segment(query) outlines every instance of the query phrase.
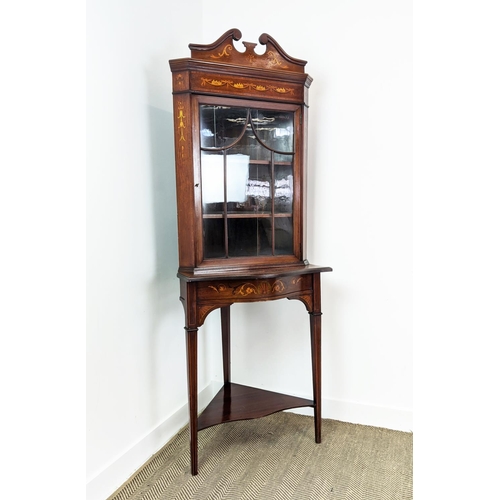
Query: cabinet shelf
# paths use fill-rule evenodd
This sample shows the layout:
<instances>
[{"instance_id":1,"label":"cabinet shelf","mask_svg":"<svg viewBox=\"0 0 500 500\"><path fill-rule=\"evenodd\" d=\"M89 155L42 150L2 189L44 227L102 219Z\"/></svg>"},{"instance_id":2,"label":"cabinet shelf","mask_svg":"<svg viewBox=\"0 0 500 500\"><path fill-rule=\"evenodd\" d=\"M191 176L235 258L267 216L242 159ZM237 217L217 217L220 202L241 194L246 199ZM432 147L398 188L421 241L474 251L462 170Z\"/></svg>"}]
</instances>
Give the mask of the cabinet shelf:
<instances>
[{"instance_id":1,"label":"cabinet shelf","mask_svg":"<svg viewBox=\"0 0 500 500\"><path fill-rule=\"evenodd\" d=\"M263 165L267 166L271 165L271 161L269 160L262 160L250 159L249 162L250 165ZM276 166L292 166L292 162L288 161L275 161L274 164Z\"/></svg>"},{"instance_id":2,"label":"cabinet shelf","mask_svg":"<svg viewBox=\"0 0 500 500\"><path fill-rule=\"evenodd\" d=\"M227 217L235 219L238 218L272 218L270 217L279 218L287 218L292 217L292 213L274 213L274 217L271 212L255 212L228 212ZM203 219L220 219L224 218L224 213L212 213L210 214L203 214Z\"/></svg>"},{"instance_id":3,"label":"cabinet shelf","mask_svg":"<svg viewBox=\"0 0 500 500\"><path fill-rule=\"evenodd\" d=\"M308 399L291 396L269 391L232 383L227 383L220 390L211 402L198 418L198 431L219 424L226 422L259 418L265 416L287 409L305 407L314 407L314 401Z\"/></svg>"}]
</instances>

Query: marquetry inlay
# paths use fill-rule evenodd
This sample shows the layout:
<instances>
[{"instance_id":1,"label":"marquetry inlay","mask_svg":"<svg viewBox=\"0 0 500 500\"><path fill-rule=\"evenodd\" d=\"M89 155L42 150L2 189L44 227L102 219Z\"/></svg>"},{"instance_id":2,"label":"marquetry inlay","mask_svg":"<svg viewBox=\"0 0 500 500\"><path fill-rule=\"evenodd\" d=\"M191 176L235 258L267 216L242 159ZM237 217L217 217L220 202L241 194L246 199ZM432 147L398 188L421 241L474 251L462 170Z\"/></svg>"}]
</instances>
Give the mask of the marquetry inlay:
<instances>
[{"instance_id":1,"label":"marquetry inlay","mask_svg":"<svg viewBox=\"0 0 500 500\"><path fill-rule=\"evenodd\" d=\"M185 137L184 136L184 130L186 127L185 121L186 117L184 112L184 108L183 104L179 101L178 108L178 113L177 118L178 122L179 140L180 141L186 141Z\"/></svg>"},{"instance_id":2,"label":"marquetry inlay","mask_svg":"<svg viewBox=\"0 0 500 500\"><path fill-rule=\"evenodd\" d=\"M255 90L259 92L275 92L281 94L294 94L294 89L281 86L269 85L257 84L245 82L234 82L230 80L221 80L201 77L201 85L204 86L208 84L214 87L231 87L238 90Z\"/></svg>"},{"instance_id":3,"label":"marquetry inlay","mask_svg":"<svg viewBox=\"0 0 500 500\"><path fill-rule=\"evenodd\" d=\"M230 56L230 52L233 50L233 46L231 44L227 44L221 52L217 54L212 54L210 57L213 59L219 59L223 57L228 57Z\"/></svg>"},{"instance_id":4,"label":"marquetry inlay","mask_svg":"<svg viewBox=\"0 0 500 500\"><path fill-rule=\"evenodd\" d=\"M270 279L262 279L243 281L224 280L219 282L215 281L205 285L200 284L198 291L198 298L203 301L209 299L220 300L227 299L233 301L238 301L245 298L249 299L263 297L273 298L279 296L286 296L303 292L308 293L311 289L312 284L310 275L305 276L285 277Z\"/></svg>"},{"instance_id":5,"label":"marquetry inlay","mask_svg":"<svg viewBox=\"0 0 500 500\"><path fill-rule=\"evenodd\" d=\"M268 51L266 54L268 61L269 66L281 66L283 70L288 68L288 66L287 65L283 65L283 64L278 58L276 54L272 51Z\"/></svg>"}]
</instances>

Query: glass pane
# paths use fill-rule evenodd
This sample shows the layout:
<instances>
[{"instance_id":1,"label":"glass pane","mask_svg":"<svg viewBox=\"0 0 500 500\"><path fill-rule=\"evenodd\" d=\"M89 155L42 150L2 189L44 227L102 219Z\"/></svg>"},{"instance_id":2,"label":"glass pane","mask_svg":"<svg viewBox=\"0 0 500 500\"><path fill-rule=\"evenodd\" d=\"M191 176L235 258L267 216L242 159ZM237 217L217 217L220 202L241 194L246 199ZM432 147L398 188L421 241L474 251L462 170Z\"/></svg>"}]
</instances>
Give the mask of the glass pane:
<instances>
[{"instance_id":1,"label":"glass pane","mask_svg":"<svg viewBox=\"0 0 500 500\"><path fill-rule=\"evenodd\" d=\"M203 230L204 252L205 258L221 258L225 257L224 227L224 221L221 217L220 219L205 219L203 222Z\"/></svg>"},{"instance_id":2,"label":"glass pane","mask_svg":"<svg viewBox=\"0 0 500 500\"><path fill-rule=\"evenodd\" d=\"M227 168L227 202L234 204L243 204L247 201L246 190L249 174L249 156L241 154L229 154L226 156Z\"/></svg>"},{"instance_id":3,"label":"glass pane","mask_svg":"<svg viewBox=\"0 0 500 500\"><path fill-rule=\"evenodd\" d=\"M271 151L258 142L255 137L255 134L250 124L248 124L245 133L241 139L231 147L231 153L239 153L249 155L252 161L265 161L269 162L271 159Z\"/></svg>"},{"instance_id":4,"label":"glass pane","mask_svg":"<svg viewBox=\"0 0 500 500\"><path fill-rule=\"evenodd\" d=\"M271 240L266 232L263 222L265 221L270 224L269 219L251 218L228 218L228 231L229 257L244 257L262 255L271 255Z\"/></svg>"},{"instance_id":5,"label":"glass pane","mask_svg":"<svg viewBox=\"0 0 500 500\"><path fill-rule=\"evenodd\" d=\"M293 197L293 167L291 163L284 164L275 164L275 189L274 193L275 213L292 213ZM288 155L290 159L292 158Z\"/></svg>"},{"instance_id":6,"label":"glass pane","mask_svg":"<svg viewBox=\"0 0 500 500\"><path fill-rule=\"evenodd\" d=\"M288 255L293 254L293 222L292 217L277 217L274 219L275 227L275 255Z\"/></svg>"},{"instance_id":7,"label":"glass pane","mask_svg":"<svg viewBox=\"0 0 500 500\"><path fill-rule=\"evenodd\" d=\"M201 156L202 190L203 211L205 214L218 213L222 213L224 209L223 205L224 201L224 160L223 153L209 154L203 152Z\"/></svg>"},{"instance_id":8,"label":"glass pane","mask_svg":"<svg viewBox=\"0 0 500 500\"><path fill-rule=\"evenodd\" d=\"M234 143L243 132L247 121L247 108L203 105L200 105L200 139L202 148L218 148L227 147Z\"/></svg>"},{"instance_id":9,"label":"glass pane","mask_svg":"<svg viewBox=\"0 0 500 500\"><path fill-rule=\"evenodd\" d=\"M286 152L290 153L294 151L294 128L293 113L273 110L251 110L251 116L252 122L258 137L266 146L275 151Z\"/></svg>"},{"instance_id":10,"label":"glass pane","mask_svg":"<svg viewBox=\"0 0 500 500\"><path fill-rule=\"evenodd\" d=\"M249 212L264 213L271 213L271 194L270 189L271 181L270 166L267 164L251 164L249 171L249 177L247 183L247 204Z\"/></svg>"},{"instance_id":11,"label":"glass pane","mask_svg":"<svg viewBox=\"0 0 500 500\"><path fill-rule=\"evenodd\" d=\"M249 173L249 156L240 154L228 154L224 156L223 152L217 154L202 152L201 159L203 214L224 213L224 201L227 201L228 207L228 211L238 211L245 210L247 199L247 189ZM225 179L224 160L226 163L226 182ZM224 194L224 187L226 183L226 192Z\"/></svg>"}]
</instances>

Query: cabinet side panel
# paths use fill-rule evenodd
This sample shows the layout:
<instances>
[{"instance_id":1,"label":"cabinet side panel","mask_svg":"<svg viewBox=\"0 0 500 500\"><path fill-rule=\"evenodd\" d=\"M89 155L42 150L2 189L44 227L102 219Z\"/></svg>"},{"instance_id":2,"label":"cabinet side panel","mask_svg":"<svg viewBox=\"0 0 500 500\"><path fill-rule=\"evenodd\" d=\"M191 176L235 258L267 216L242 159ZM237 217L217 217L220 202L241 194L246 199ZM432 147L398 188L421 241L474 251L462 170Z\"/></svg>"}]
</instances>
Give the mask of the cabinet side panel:
<instances>
[{"instance_id":1,"label":"cabinet side panel","mask_svg":"<svg viewBox=\"0 0 500 500\"><path fill-rule=\"evenodd\" d=\"M192 158L192 126L191 122L193 114L191 108L190 94L186 93L181 94L174 94L173 100L174 112L174 122L176 177L177 201L178 238L179 268L193 268L195 264L195 248L193 236L195 232L195 214L193 209L195 205L194 194L194 186ZM174 75L174 84L178 76Z\"/></svg>"}]
</instances>

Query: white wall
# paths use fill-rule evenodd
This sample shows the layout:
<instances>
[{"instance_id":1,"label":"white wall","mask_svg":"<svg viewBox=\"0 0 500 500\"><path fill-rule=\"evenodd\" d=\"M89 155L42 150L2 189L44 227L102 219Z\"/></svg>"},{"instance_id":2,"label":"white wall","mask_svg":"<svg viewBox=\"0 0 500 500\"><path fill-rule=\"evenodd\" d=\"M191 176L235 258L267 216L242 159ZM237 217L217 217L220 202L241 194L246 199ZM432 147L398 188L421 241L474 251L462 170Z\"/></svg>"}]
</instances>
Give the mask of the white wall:
<instances>
[{"instance_id":1,"label":"white wall","mask_svg":"<svg viewBox=\"0 0 500 500\"><path fill-rule=\"evenodd\" d=\"M385 0L374 2L364 0L331 2L325 15L323 3L291 1L275 15L268 15L268 2L256 0L242 17L231 2L223 0L215 11L206 5L203 14L204 44L214 40L227 28L236 27L243 33L243 40L256 42L263 31L271 34L290 55L307 60L306 70L313 78L310 95L308 222L308 258L311 263L334 267L333 273L323 275L323 392L325 416L404 430L411 430L412 394L412 7L411 1ZM311 391L308 338L304 333L308 327L308 317L300 302L284 302L256 304L235 309L233 371L235 380L307 396ZM275 350L285 345L283 356L277 356Z\"/></svg>"},{"instance_id":2,"label":"white wall","mask_svg":"<svg viewBox=\"0 0 500 500\"><path fill-rule=\"evenodd\" d=\"M187 395L185 376L184 322L177 277L176 208L173 152L171 78L168 60L186 53L188 41L196 39L201 30L201 16L183 24L173 2L157 0L94 1L87 3L88 110L87 125L87 464L88 498L102 499L117 487L166 440L183 425L182 416L176 413L184 407ZM210 382L201 356L200 384L202 388ZM201 3L192 2L193 11L199 10Z\"/></svg>"},{"instance_id":3,"label":"white wall","mask_svg":"<svg viewBox=\"0 0 500 500\"><path fill-rule=\"evenodd\" d=\"M410 430L412 404L411 271L412 202L411 181L411 1L383 0L375 3L364 0L331 3L325 16L322 3L290 1L277 15L269 15L268 2L257 0L250 5L221 1L215 10L209 2L190 3L188 14L179 11L178 4L156 0L116 2L88 2L88 28L87 313L87 460L88 500L105 498L187 421L183 314L178 295L171 91L169 59L189 56L188 43L211 43L229 28L240 28L244 40L256 42L263 31L271 34L290 55L309 61L306 70L314 79L310 92L309 261L335 268L323 277L323 377L324 417ZM233 306L233 380L308 397L311 390L307 312L299 301L279 302ZM221 379L218 313L211 314L200 334L200 390L203 405Z\"/></svg>"}]
</instances>

